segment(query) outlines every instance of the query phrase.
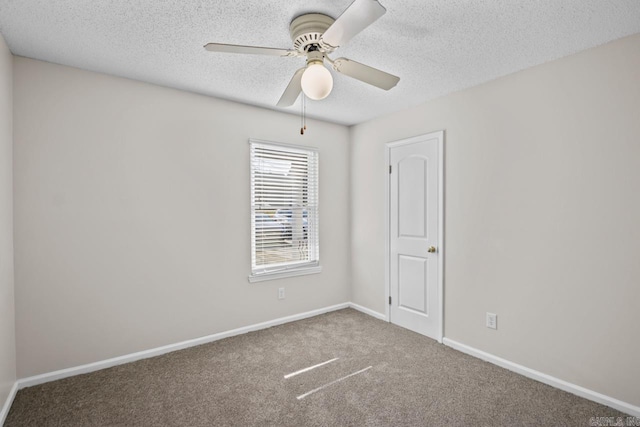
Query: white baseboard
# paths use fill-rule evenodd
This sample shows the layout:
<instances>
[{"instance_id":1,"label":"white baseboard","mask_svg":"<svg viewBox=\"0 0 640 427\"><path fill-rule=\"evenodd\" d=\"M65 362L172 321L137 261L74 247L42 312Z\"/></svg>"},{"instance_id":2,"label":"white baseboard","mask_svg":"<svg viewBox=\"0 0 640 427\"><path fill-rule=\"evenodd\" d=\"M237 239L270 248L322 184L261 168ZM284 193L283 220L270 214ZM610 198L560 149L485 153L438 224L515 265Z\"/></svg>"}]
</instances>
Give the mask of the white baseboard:
<instances>
[{"instance_id":1,"label":"white baseboard","mask_svg":"<svg viewBox=\"0 0 640 427\"><path fill-rule=\"evenodd\" d=\"M13 385L5 402L0 411L0 426L3 426L12 404L18 390L18 382L16 381Z\"/></svg>"},{"instance_id":2,"label":"white baseboard","mask_svg":"<svg viewBox=\"0 0 640 427\"><path fill-rule=\"evenodd\" d=\"M347 302L277 319L177 343L138 352L92 363L16 380L0 412L0 426L4 424L9 411L18 390L26 387L33 386L56 380L99 370L196 346L226 338L291 322L350 307L380 320L388 321L385 315L351 302ZM608 406L640 418L640 407L619 400L520 365L450 339L444 338L443 343L452 348L535 380L582 397Z\"/></svg>"},{"instance_id":3,"label":"white baseboard","mask_svg":"<svg viewBox=\"0 0 640 427\"><path fill-rule=\"evenodd\" d=\"M608 406L636 417L640 417L640 407L619 400L568 382L543 373L518 364L447 338L443 338L443 343L448 346L454 349L496 365L543 383L562 390L601 404Z\"/></svg>"},{"instance_id":4,"label":"white baseboard","mask_svg":"<svg viewBox=\"0 0 640 427\"><path fill-rule=\"evenodd\" d=\"M350 307L361 312L369 315L373 317L384 321L388 321L387 317L383 314L370 309L355 303L351 302L350 301L349 306Z\"/></svg>"},{"instance_id":5,"label":"white baseboard","mask_svg":"<svg viewBox=\"0 0 640 427\"><path fill-rule=\"evenodd\" d=\"M33 376L17 380L15 387L17 390L73 376L88 373L115 366L165 354L171 352L208 343L222 339L291 322L350 307L381 320L387 320L385 315L351 302L344 303L272 320L198 338L185 341L104 360Z\"/></svg>"},{"instance_id":6,"label":"white baseboard","mask_svg":"<svg viewBox=\"0 0 640 427\"><path fill-rule=\"evenodd\" d=\"M69 377L92 372L111 367L139 360L157 356L171 352L208 343L222 339L291 322L350 307L348 302L306 312L231 330L181 342L134 353L96 362L20 379L17 382L17 389L33 386Z\"/></svg>"},{"instance_id":7,"label":"white baseboard","mask_svg":"<svg viewBox=\"0 0 640 427\"><path fill-rule=\"evenodd\" d=\"M16 380L0 412L0 425L3 425L18 390L26 387L33 386L56 380L99 370L196 346L226 338L291 322L350 307L373 317L384 321L388 320L385 315L351 302L347 302L277 319L177 343L138 352L92 363ZM494 364L527 377L579 396L611 407L640 418L640 407L619 400L520 365L450 339L444 337L443 344L462 352Z\"/></svg>"}]
</instances>

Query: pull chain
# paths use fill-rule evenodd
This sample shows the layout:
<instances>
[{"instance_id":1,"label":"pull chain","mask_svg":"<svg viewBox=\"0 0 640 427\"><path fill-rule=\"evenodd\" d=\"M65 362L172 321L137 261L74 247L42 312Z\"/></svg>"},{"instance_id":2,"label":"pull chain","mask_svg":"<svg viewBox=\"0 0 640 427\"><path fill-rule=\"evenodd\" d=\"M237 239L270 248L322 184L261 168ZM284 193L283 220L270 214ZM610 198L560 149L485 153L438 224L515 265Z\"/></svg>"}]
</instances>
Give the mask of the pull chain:
<instances>
[{"instance_id":1,"label":"pull chain","mask_svg":"<svg viewBox=\"0 0 640 427\"><path fill-rule=\"evenodd\" d=\"M306 124L306 98L303 92L301 95L302 96L301 103L301 125L300 134L304 136L304 131L307 129Z\"/></svg>"}]
</instances>

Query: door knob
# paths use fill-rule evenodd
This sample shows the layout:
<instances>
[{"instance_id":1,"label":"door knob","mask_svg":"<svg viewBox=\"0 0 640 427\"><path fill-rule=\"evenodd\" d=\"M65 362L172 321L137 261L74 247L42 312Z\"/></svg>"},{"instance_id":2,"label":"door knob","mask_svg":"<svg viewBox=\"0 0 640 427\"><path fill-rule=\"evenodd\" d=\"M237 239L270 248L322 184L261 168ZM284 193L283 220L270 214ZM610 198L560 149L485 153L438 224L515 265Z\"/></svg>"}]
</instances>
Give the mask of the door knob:
<instances>
[{"instance_id":1,"label":"door knob","mask_svg":"<svg viewBox=\"0 0 640 427\"><path fill-rule=\"evenodd\" d=\"M436 248L435 246L431 246L428 248L428 252L430 253L434 253L436 252Z\"/></svg>"}]
</instances>

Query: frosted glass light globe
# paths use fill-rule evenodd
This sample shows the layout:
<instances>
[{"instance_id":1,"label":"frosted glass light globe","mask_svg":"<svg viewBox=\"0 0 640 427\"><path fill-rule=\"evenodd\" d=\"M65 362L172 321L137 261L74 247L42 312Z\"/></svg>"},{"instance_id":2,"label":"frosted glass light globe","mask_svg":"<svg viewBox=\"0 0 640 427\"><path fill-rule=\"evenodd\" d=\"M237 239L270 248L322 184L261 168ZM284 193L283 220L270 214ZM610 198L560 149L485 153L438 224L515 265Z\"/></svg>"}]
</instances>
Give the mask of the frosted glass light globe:
<instances>
[{"instance_id":1,"label":"frosted glass light globe","mask_svg":"<svg viewBox=\"0 0 640 427\"><path fill-rule=\"evenodd\" d=\"M327 97L330 93L333 87L333 79L329 70L319 61L308 65L302 76L301 82L302 90L307 97L313 100L321 100Z\"/></svg>"}]
</instances>

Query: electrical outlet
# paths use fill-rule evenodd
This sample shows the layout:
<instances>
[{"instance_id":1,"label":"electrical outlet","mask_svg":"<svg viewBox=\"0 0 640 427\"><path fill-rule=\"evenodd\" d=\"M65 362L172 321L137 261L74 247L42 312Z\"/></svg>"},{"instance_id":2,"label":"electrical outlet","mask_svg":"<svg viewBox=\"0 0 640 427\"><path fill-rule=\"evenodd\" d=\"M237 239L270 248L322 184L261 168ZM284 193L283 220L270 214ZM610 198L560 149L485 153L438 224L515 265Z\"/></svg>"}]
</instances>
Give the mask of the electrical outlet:
<instances>
[{"instance_id":1,"label":"electrical outlet","mask_svg":"<svg viewBox=\"0 0 640 427\"><path fill-rule=\"evenodd\" d=\"M497 329L497 314L487 312L486 315L486 327L489 328L493 329Z\"/></svg>"},{"instance_id":2,"label":"electrical outlet","mask_svg":"<svg viewBox=\"0 0 640 427\"><path fill-rule=\"evenodd\" d=\"M281 299L285 299L285 288L278 288L278 299L283 300Z\"/></svg>"}]
</instances>

